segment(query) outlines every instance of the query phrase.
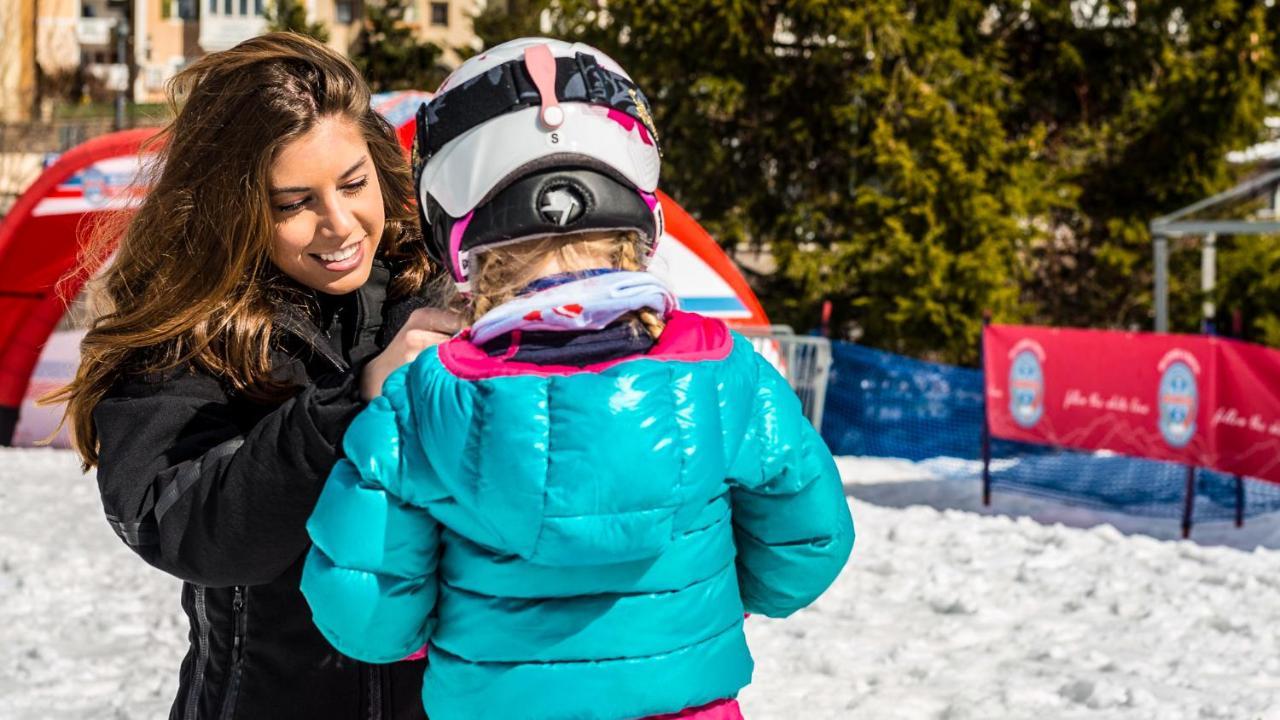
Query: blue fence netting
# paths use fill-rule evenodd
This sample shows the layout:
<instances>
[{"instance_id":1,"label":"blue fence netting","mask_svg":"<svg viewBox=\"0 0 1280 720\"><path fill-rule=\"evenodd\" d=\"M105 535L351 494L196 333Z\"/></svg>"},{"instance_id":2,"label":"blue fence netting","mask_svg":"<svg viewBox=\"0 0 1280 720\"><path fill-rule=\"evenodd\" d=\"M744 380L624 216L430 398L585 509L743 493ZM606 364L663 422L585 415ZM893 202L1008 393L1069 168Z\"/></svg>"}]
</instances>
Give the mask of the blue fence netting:
<instances>
[{"instance_id":1,"label":"blue fence netting","mask_svg":"<svg viewBox=\"0 0 1280 720\"><path fill-rule=\"evenodd\" d=\"M979 370L922 361L839 341L832 343L832 364L827 388L822 433L834 454L911 459L951 458L980 462L983 413L983 377ZM993 439L991 473L992 492L1006 489L1099 509L1155 517L1181 517L1183 510L1187 466L1102 452L1085 452ZM1196 471L1195 521L1228 520L1235 518L1238 488L1233 476L1201 468ZM1245 517L1280 510L1280 485L1246 478L1244 482ZM963 462L963 468L981 467Z\"/></svg>"}]
</instances>

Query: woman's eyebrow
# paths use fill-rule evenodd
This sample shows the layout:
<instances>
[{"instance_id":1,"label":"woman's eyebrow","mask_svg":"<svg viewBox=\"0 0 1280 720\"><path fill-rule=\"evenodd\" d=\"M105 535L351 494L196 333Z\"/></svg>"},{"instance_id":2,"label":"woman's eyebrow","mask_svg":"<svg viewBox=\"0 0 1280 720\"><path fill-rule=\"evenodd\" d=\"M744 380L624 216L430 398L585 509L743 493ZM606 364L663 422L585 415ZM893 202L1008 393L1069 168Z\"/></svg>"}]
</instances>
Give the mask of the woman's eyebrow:
<instances>
[{"instance_id":1,"label":"woman's eyebrow","mask_svg":"<svg viewBox=\"0 0 1280 720\"><path fill-rule=\"evenodd\" d=\"M269 195L288 193L306 192L312 189L308 187L284 187L282 188L269 188ZM340 175L339 179L346 178L364 165L368 159L366 155L357 161Z\"/></svg>"},{"instance_id":2,"label":"woman's eyebrow","mask_svg":"<svg viewBox=\"0 0 1280 720\"><path fill-rule=\"evenodd\" d=\"M364 165L368 158L367 156L362 157L339 176L339 179L345 178L349 176Z\"/></svg>"}]
</instances>

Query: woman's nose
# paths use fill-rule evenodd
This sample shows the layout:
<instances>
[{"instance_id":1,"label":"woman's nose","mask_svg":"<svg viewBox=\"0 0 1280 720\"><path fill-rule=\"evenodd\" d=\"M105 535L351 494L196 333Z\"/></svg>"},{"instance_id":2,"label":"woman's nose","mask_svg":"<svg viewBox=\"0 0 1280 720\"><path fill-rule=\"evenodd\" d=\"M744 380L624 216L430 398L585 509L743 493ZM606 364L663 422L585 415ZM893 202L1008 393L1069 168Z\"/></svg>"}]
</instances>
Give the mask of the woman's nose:
<instances>
[{"instance_id":1,"label":"woman's nose","mask_svg":"<svg viewBox=\"0 0 1280 720\"><path fill-rule=\"evenodd\" d=\"M332 233L344 239L351 235L356 228L358 223L352 208L348 207L348 203L335 192L328 195L323 208L325 216L324 221Z\"/></svg>"}]
</instances>

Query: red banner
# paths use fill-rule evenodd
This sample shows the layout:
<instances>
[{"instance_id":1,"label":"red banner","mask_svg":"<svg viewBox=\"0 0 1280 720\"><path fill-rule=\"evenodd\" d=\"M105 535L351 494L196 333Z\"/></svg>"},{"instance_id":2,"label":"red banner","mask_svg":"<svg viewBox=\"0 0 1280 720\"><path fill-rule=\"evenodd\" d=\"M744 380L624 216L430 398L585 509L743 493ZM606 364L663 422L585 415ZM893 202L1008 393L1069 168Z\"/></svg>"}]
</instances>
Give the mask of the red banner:
<instances>
[{"instance_id":1,"label":"red banner","mask_svg":"<svg viewBox=\"0 0 1280 720\"><path fill-rule=\"evenodd\" d=\"M1185 463L1280 483L1280 351L1232 340L1203 336L993 325L985 329L983 341L987 418L993 437L1088 450L1109 450L1129 455Z\"/></svg>"}]
</instances>

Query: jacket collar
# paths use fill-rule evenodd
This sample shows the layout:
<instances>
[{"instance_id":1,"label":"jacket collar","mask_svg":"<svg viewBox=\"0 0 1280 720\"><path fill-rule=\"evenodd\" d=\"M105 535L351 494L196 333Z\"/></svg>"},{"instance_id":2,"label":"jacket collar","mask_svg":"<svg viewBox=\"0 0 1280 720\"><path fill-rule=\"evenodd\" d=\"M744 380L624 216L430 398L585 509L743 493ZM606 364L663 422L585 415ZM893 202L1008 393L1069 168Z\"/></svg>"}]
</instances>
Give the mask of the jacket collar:
<instances>
[{"instance_id":1,"label":"jacket collar","mask_svg":"<svg viewBox=\"0 0 1280 720\"><path fill-rule=\"evenodd\" d=\"M317 290L307 289L308 301L305 305L294 303L281 303L273 319L276 325L289 334L302 341L308 349L323 358L337 370L342 371L349 369L351 364L343 354L334 348L321 329L322 322L317 313L317 308L332 308L333 302L319 302ZM356 307L350 318L356 325L353 335L352 347L360 346L367 340L371 341L381 327L381 309L385 301L391 275L388 265L380 258L375 258L369 278L364 285L349 294Z\"/></svg>"}]
</instances>

